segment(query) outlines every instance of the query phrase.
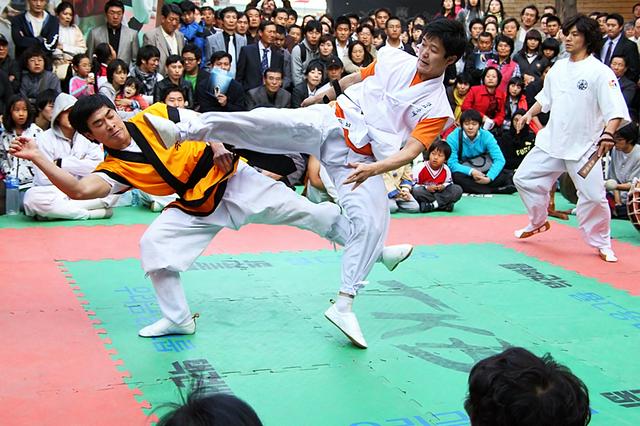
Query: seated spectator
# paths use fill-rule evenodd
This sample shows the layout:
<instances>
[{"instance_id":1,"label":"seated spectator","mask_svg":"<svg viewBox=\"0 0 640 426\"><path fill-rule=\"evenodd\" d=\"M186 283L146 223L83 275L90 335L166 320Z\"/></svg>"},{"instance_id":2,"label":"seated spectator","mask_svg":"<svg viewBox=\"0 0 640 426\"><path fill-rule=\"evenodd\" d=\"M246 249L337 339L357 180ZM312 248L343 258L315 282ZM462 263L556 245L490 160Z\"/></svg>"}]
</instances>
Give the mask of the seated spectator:
<instances>
[{"instance_id":1,"label":"seated spectator","mask_svg":"<svg viewBox=\"0 0 640 426\"><path fill-rule=\"evenodd\" d=\"M319 55L318 59L322 62L326 69L327 64L336 56L333 37L330 35L324 34L326 35L321 36L319 40Z\"/></svg>"},{"instance_id":2,"label":"seated spectator","mask_svg":"<svg viewBox=\"0 0 640 426\"><path fill-rule=\"evenodd\" d=\"M20 92L25 98L26 96L33 105L38 94L47 89L52 89L59 93L61 92L60 81L55 74L45 69L46 63L46 57L43 51L38 47L34 47L26 50L23 55L23 69L20 84Z\"/></svg>"},{"instance_id":3,"label":"seated spectator","mask_svg":"<svg viewBox=\"0 0 640 426\"><path fill-rule=\"evenodd\" d=\"M315 95L318 88L324 80L325 68L320 60L310 62L305 71L305 81L302 83L294 87L291 98L291 108L299 108L303 100L310 96Z\"/></svg>"},{"instance_id":4,"label":"seated spectator","mask_svg":"<svg viewBox=\"0 0 640 426\"><path fill-rule=\"evenodd\" d=\"M484 129L491 130L495 127L496 129L500 128L503 124L505 113L506 93L499 88L502 76L498 70L494 68L486 68L482 74L481 79L483 83L481 86L472 86L465 98L461 108L463 112L472 109L480 113L482 117L482 125Z\"/></svg>"},{"instance_id":5,"label":"seated spectator","mask_svg":"<svg viewBox=\"0 0 640 426\"><path fill-rule=\"evenodd\" d=\"M637 115L634 101L637 90L637 85L626 76L628 69L625 56L621 55L614 55L611 59L610 67L613 71L618 80L619 87L622 93L631 116L633 117Z\"/></svg>"},{"instance_id":6,"label":"seated spectator","mask_svg":"<svg viewBox=\"0 0 640 426\"><path fill-rule=\"evenodd\" d=\"M462 187L453 183L452 172L446 164L451 155L451 147L444 141L438 140L431 144L427 152L427 161L420 162L414 166L412 173L415 185L411 188L411 193L413 197L419 205L419 211L424 213L438 210L450 212L453 211L454 205L462 196L463 192Z\"/></svg>"},{"instance_id":7,"label":"seated spectator","mask_svg":"<svg viewBox=\"0 0 640 426\"><path fill-rule=\"evenodd\" d=\"M461 73L456 78L455 85L447 87L446 91L449 103L454 114L454 118L456 122L459 122L460 116L462 113L462 105L471 87L471 78L469 74L465 73Z\"/></svg>"},{"instance_id":8,"label":"seated spectator","mask_svg":"<svg viewBox=\"0 0 640 426\"><path fill-rule=\"evenodd\" d=\"M512 170L517 169L528 152L534 147L535 141L535 133L529 125L525 124L521 131L517 133L514 123L522 116L526 113L527 109L516 109L505 122L509 121L510 125L508 129L502 131L500 138L498 138L498 143L505 158L505 169Z\"/></svg>"},{"instance_id":9,"label":"seated spectator","mask_svg":"<svg viewBox=\"0 0 640 426\"><path fill-rule=\"evenodd\" d=\"M522 47L522 43L518 39L518 35L520 28L520 24L516 18L510 17L501 22L501 27L502 31L501 34L513 40L514 40L514 51L519 51Z\"/></svg>"},{"instance_id":10,"label":"seated spectator","mask_svg":"<svg viewBox=\"0 0 640 426\"><path fill-rule=\"evenodd\" d=\"M521 77L519 65L514 61L511 58L514 48L514 44L513 40L500 34L495 40L496 49L496 53L493 58L487 60L486 67L493 67L499 70L501 74L501 84L497 87L506 92L507 90L507 85L512 77Z\"/></svg>"},{"instance_id":11,"label":"seated spectator","mask_svg":"<svg viewBox=\"0 0 640 426\"><path fill-rule=\"evenodd\" d=\"M15 45L15 58L21 58L27 50L37 49L41 52L43 59L48 61L49 70L52 59L52 53L56 48L58 40L59 28L59 22L57 17L51 15L46 11L47 1L39 0L28 0L28 11L25 12L11 18L11 32L13 41Z\"/></svg>"},{"instance_id":12,"label":"seated spectator","mask_svg":"<svg viewBox=\"0 0 640 426\"><path fill-rule=\"evenodd\" d=\"M4 35L0 34L0 70L5 72L8 78L11 83L11 88L13 92L19 91L20 64L15 59L10 56L9 51L9 42Z\"/></svg>"},{"instance_id":13,"label":"seated spectator","mask_svg":"<svg viewBox=\"0 0 640 426\"><path fill-rule=\"evenodd\" d=\"M74 55L72 62L72 67L73 75L69 81L69 93L76 98L95 94L95 76L91 71L91 61L88 55L84 53Z\"/></svg>"},{"instance_id":14,"label":"seated spectator","mask_svg":"<svg viewBox=\"0 0 640 426\"><path fill-rule=\"evenodd\" d=\"M631 123L617 130L614 136L615 146L611 153L611 160L608 171L606 185L607 193L613 217L626 218L627 214L626 206L627 202L628 192L631 188L634 178L640 178L640 146L637 145L638 135L638 128L635 123Z\"/></svg>"},{"instance_id":15,"label":"seated spectator","mask_svg":"<svg viewBox=\"0 0 640 426\"><path fill-rule=\"evenodd\" d=\"M76 102L76 98L68 94L62 93L55 100L52 116L51 128L37 136L38 146L43 155L63 169L79 179L90 174L103 159L104 154L100 145L90 141L74 130L68 119L69 111ZM79 220L108 218L112 216L112 211L109 207L114 200L113 196L101 199L81 200L73 200L52 184L49 180L40 170L36 168L32 187L26 191L24 198L24 208L26 216L34 216L39 219L68 219Z\"/></svg>"},{"instance_id":16,"label":"seated spectator","mask_svg":"<svg viewBox=\"0 0 640 426\"><path fill-rule=\"evenodd\" d=\"M218 85L214 85L213 74L220 71L225 75L229 75L232 60L231 55L223 51L213 52L211 59L212 76L208 81L201 95L200 112L215 111L243 111L246 107L246 95L240 83L235 80L231 79L226 90L222 87Z\"/></svg>"},{"instance_id":17,"label":"seated spectator","mask_svg":"<svg viewBox=\"0 0 640 426\"><path fill-rule=\"evenodd\" d=\"M471 75L472 79L472 85L476 85L481 83L482 74L487 66L487 61L495 56L495 53L493 49L493 36L485 31L481 33L478 37L477 47L470 52L467 52L464 67L464 71Z\"/></svg>"},{"instance_id":18,"label":"seated spectator","mask_svg":"<svg viewBox=\"0 0 640 426\"><path fill-rule=\"evenodd\" d=\"M141 92L143 87L142 82L135 77L130 76L126 80L120 91L116 96L115 101L116 110L123 112L138 112L145 109L149 106Z\"/></svg>"},{"instance_id":19,"label":"seated spectator","mask_svg":"<svg viewBox=\"0 0 640 426\"><path fill-rule=\"evenodd\" d=\"M131 68L130 75L137 78L142 84L142 88L141 92L147 104L152 104L155 85L164 78L158 71L160 57L160 53L157 47L150 45L145 45L139 49L137 58L136 59L136 65Z\"/></svg>"},{"instance_id":20,"label":"seated spectator","mask_svg":"<svg viewBox=\"0 0 640 426\"><path fill-rule=\"evenodd\" d=\"M275 38L272 47L275 49L279 49L282 54L284 59L283 70L283 88L288 91L291 91L293 87L292 82L292 72L291 55L290 51L286 48L286 44L287 36L285 27L281 25L277 25Z\"/></svg>"},{"instance_id":21,"label":"seated spectator","mask_svg":"<svg viewBox=\"0 0 640 426\"><path fill-rule=\"evenodd\" d=\"M523 348L513 347L478 362L472 369L469 375L469 390L464 406L473 426L586 426L591 418L588 390L584 383L567 368L557 362L548 354L541 358Z\"/></svg>"},{"instance_id":22,"label":"seated spectator","mask_svg":"<svg viewBox=\"0 0 640 426\"><path fill-rule=\"evenodd\" d=\"M54 102L57 96L57 92L51 89L48 89L38 94L35 104L35 110L36 114L34 122L40 129L44 131L49 129L51 124L51 120Z\"/></svg>"},{"instance_id":23,"label":"seated spectator","mask_svg":"<svg viewBox=\"0 0 640 426\"><path fill-rule=\"evenodd\" d=\"M420 207L418 203L411 194L411 190L413 183L411 172L411 165L408 164L392 171L387 172L382 175L387 192L390 213L400 212L415 213L420 212Z\"/></svg>"},{"instance_id":24,"label":"seated spectator","mask_svg":"<svg viewBox=\"0 0 640 426\"><path fill-rule=\"evenodd\" d=\"M519 77L514 77L508 81L507 90L507 94L505 104L505 119L501 128L506 132L510 129L513 116L517 110L521 110L528 111L528 106L524 90L524 81Z\"/></svg>"},{"instance_id":25,"label":"seated spectator","mask_svg":"<svg viewBox=\"0 0 640 426\"><path fill-rule=\"evenodd\" d=\"M35 167L31 161L17 158L9 154L9 147L12 141L18 136L35 137L43 131L38 126L33 123L35 112L34 114L33 108L27 98L19 94L13 96L9 101L3 114L2 119L4 130L1 136L0 151L0 173L3 176L13 176L18 178L19 182L19 187L22 196L23 192L32 186Z\"/></svg>"},{"instance_id":26,"label":"seated spectator","mask_svg":"<svg viewBox=\"0 0 640 426\"><path fill-rule=\"evenodd\" d=\"M99 93L104 95L108 98L115 104L115 96L122 88L126 80L129 73L129 67L123 60L117 59L111 62L107 68L107 83L103 84L99 89Z\"/></svg>"},{"instance_id":27,"label":"seated spectator","mask_svg":"<svg viewBox=\"0 0 640 426\"><path fill-rule=\"evenodd\" d=\"M328 81L340 80L344 75L344 66L342 60L334 56L328 64L326 68L327 76Z\"/></svg>"},{"instance_id":28,"label":"seated spectator","mask_svg":"<svg viewBox=\"0 0 640 426\"><path fill-rule=\"evenodd\" d=\"M258 107L288 108L291 103L291 95L281 87L282 83L282 70L269 68L265 71L262 86L252 89L247 94L247 109L251 110Z\"/></svg>"},{"instance_id":29,"label":"seated spectator","mask_svg":"<svg viewBox=\"0 0 640 426\"><path fill-rule=\"evenodd\" d=\"M373 30L373 46L376 50L376 51L385 46L387 39L387 35L385 31L385 30L377 28Z\"/></svg>"},{"instance_id":30,"label":"seated spectator","mask_svg":"<svg viewBox=\"0 0 640 426\"><path fill-rule=\"evenodd\" d=\"M559 41L553 38L546 38L542 43L541 47L544 58L551 64L555 63L560 53L560 49L561 45Z\"/></svg>"},{"instance_id":31,"label":"seated spectator","mask_svg":"<svg viewBox=\"0 0 640 426\"><path fill-rule=\"evenodd\" d=\"M337 189L335 187L326 169L315 156L310 156L307 163L307 178L303 195L307 197L311 202L318 203L328 201L336 203L338 199Z\"/></svg>"},{"instance_id":32,"label":"seated spectator","mask_svg":"<svg viewBox=\"0 0 640 426\"><path fill-rule=\"evenodd\" d=\"M374 31L372 25L364 24L359 26L356 30L357 41L360 41L364 46L366 51L375 59L377 56L377 49L373 43L373 33Z\"/></svg>"},{"instance_id":33,"label":"seated spectator","mask_svg":"<svg viewBox=\"0 0 640 426\"><path fill-rule=\"evenodd\" d=\"M363 43L359 41L354 41L349 47L347 56L344 60L344 66L346 74L351 74L357 72L363 68L365 68L372 63L374 59L366 49Z\"/></svg>"},{"instance_id":34,"label":"seated spectator","mask_svg":"<svg viewBox=\"0 0 640 426\"><path fill-rule=\"evenodd\" d=\"M97 82L98 89L107 82L107 67L112 61L116 59L116 51L107 43L100 43L93 49L92 64L92 71Z\"/></svg>"},{"instance_id":35,"label":"seated spectator","mask_svg":"<svg viewBox=\"0 0 640 426\"><path fill-rule=\"evenodd\" d=\"M485 29L484 31L490 34L491 34L494 39L498 36L498 24L494 22L486 22L485 25Z\"/></svg>"},{"instance_id":36,"label":"seated spectator","mask_svg":"<svg viewBox=\"0 0 640 426\"><path fill-rule=\"evenodd\" d=\"M183 91L180 87L176 86L170 86L161 93L159 101L176 108L185 108L186 106L185 95Z\"/></svg>"},{"instance_id":37,"label":"seated spectator","mask_svg":"<svg viewBox=\"0 0 640 426\"><path fill-rule=\"evenodd\" d=\"M414 56L417 56L422 42L422 36L424 28L422 25L414 25L412 29L411 41L406 45L404 50L408 53Z\"/></svg>"},{"instance_id":38,"label":"seated spectator","mask_svg":"<svg viewBox=\"0 0 640 426\"><path fill-rule=\"evenodd\" d=\"M520 71L526 86L535 80L539 80L545 67L550 63L544 56L541 49L542 38L539 31L535 29L532 29L527 32L524 40L524 44L521 50L514 55L513 60L519 65Z\"/></svg>"},{"instance_id":39,"label":"seated spectator","mask_svg":"<svg viewBox=\"0 0 640 426\"><path fill-rule=\"evenodd\" d=\"M245 402L234 396L221 393L206 395L197 391L193 391L188 397L184 404L169 404L174 409L161 417L156 426L185 426L190 425L225 426L262 426L262 423L253 409Z\"/></svg>"},{"instance_id":40,"label":"seated spectator","mask_svg":"<svg viewBox=\"0 0 640 426\"><path fill-rule=\"evenodd\" d=\"M165 65L166 73L166 78L156 83L154 90L153 102L159 102L161 98L160 94L170 86L177 86L183 89L183 90L186 95L186 107L193 109L193 93L191 84L183 78L184 74L184 64L180 55L168 55Z\"/></svg>"},{"instance_id":41,"label":"seated spectator","mask_svg":"<svg viewBox=\"0 0 640 426\"><path fill-rule=\"evenodd\" d=\"M4 70L0 69L0 112L4 111L9 100L13 94L12 85L7 75Z\"/></svg>"},{"instance_id":42,"label":"seated spectator","mask_svg":"<svg viewBox=\"0 0 640 426\"><path fill-rule=\"evenodd\" d=\"M446 139L451 148L451 155L448 161L448 165L452 172L454 183L460 185L466 193L478 194L501 193L511 194L517 191L512 180L512 173L504 169L505 159L496 140L490 132L480 127L482 122L482 116L477 110L465 110L461 116L461 127L454 130Z\"/></svg>"},{"instance_id":43,"label":"seated spectator","mask_svg":"<svg viewBox=\"0 0 640 426\"><path fill-rule=\"evenodd\" d=\"M55 10L56 15L59 21L59 35L56 47L53 53L54 59L54 73L62 80L67 74L67 70L71 65L73 57L78 54L86 53L87 47L83 34L79 27L74 24L75 11L72 3L65 0L58 4Z\"/></svg>"}]
</instances>

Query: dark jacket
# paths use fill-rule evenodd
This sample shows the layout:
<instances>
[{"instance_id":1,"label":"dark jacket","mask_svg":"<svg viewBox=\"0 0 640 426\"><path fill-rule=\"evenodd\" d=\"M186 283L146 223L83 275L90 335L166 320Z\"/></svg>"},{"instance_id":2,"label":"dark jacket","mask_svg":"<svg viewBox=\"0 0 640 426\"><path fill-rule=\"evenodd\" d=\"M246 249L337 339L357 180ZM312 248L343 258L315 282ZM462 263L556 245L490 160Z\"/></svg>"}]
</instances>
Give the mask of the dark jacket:
<instances>
[{"instance_id":1,"label":"dark jacket","mask_svg":"<svg viewBox=\"0 0 640 426\"><path fill-rule=\"evenodd\" d=\"M14 93L15 92L19 91L21 72L19 63L14 59L8 56L0 63L0 70L4 71L7 77L14 76L14 80L10 82L12 87Z\"/></svg>"},{"instance_id":2,"label":"dark jacket","mask_svg":"<svg viewBox=\"0 0 640 426\"><path fill-rule=\"evenodd\" d=\"M236 79L243 87L246 92L263 84L263 74L261 68L261 59L258 44L246 45L241 49L236 70ZM281 70L284 78L284 55L279 49L271 48L271 61L270 68L275 68Z\"/></svg>"},{"instance_id":3,"label":"dark jacket","mask_svg":"<svg viewBox=\"0 0 640 426\"><path fill-rule=\"evenodd\" d=\"M39 37L35 37L29 23L26 18L26 12L11 18L12 36L15 46L15 58L19 59L24 51L30 47L36 46L40 47L50 58L55 49L58 41L59 23L58 18L45 12L46 17L42 27L41 33Z\"/></svg>"},{"instance_id":4,"label":"dark jacket","mask_svg":"<svg viewBox=\"0 0 640 426\"><path fill-rule=\"evenodd\" d=\"M640 57L637 44L629 40L622 33L622 35L612 52L611 57L618 56L624 56L626 64L628 68L625 76L632 81L637 81L640 71ZM605 37L602 48L597 56L600 60L608 47L609 39ZM609 67L610 63L605 65Z\"/></svg>"},{"instance_id":5,"label":"dark jacket","mask_svg":"<svg viewBox=\"0 0 640 426\"><path fill-rule=\"evenodd\" d=\"M234 80L231 81L226 94L227 98L227 102L225 106L221 106L214 92L209 72L201 71L198 76L197 85L197 92L196 96L198 100L199 110L201 112L219 111L224 112L242 111L246 110L245 92L240 84Z\"/></svg>"},{"instance_id":6,"label":"dark jacket","mask_svg":"<svg viewBox=\"0 0 640 426\"><path fill-rule=\"evenodd\" d=\"M291 108L299 108L303 100L307 98L309 94L308 86L306 81L294 86L291 96Z\"/></svg>"},{"instance_id":7,"label":"dark jacket","mask_svg":"<svg viewBox=\"0 0 640 426\"><path fill-rule=\"evenodd\" d=\"M526 74L535 77L536 79L540 79L545 68L548 66L549 62L542 54L539 54L530 64L524 52L524 50L521 50L513 56L512 60L516 62L519 66L521 74L523 76Z\"/></svg>"},{"instance_id":8,"label":"dark jacket","mask_svg":"<svg viewBox=\"0 0 640 426\"><path fill-rule=\"evenodd\" d=\"M247 94L247 98L246 102L248 111L249 110L260 107L288 108L291 102L291 95L285 89L279 89L273 101L269 99L264 85L250 90Z\"/></svg>"},{"instance_id":9,"label":"dark jacket","mask_svg":"<svg viewBox=\"0 0 640 426\"><path fill-rule=\"evenodd\" d=\"M161 97L168 88L175 86L168 77L156 83L155 88L154 86L153 103L162 101ZM180 79L180 86L185 94L185 100L188 108L193 109L194 107L194 101L193 90L191 84L183 79Z\"/></svg>"},{"instance_id":10,"label":"dark jacket","mask_svg":"<svg viewBox=\"0 0 640 426\"><path fill-rule=\"evenodd\" d=\"M58 95L61 91L60 81L58 77L50 71L45 70L40 74L33 75L27 71L23 71L21 79L20 94L26 97L34 104L38 94L48 89L54 89Z\"/></svg>"},{"instance_id":11,"label":"dark jacket","mask_svg":"<svg viewBox=\"0 0 640 426\"><path fill-rule=\"evenodd\" d=\"M0 70L0 112L4 115L5 108L14 92L12 86L9 81L6 73L2 70Z\"/></svg>"}]
</instances>

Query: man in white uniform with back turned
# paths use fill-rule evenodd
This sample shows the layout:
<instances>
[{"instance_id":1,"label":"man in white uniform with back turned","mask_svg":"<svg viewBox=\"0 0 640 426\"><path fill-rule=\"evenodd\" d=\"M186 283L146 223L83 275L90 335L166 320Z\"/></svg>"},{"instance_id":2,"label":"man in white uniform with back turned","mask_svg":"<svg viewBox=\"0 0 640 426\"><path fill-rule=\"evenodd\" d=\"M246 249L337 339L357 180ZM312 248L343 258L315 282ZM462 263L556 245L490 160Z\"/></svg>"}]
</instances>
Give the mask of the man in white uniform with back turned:
<instances>
[{"instance_id":1,"label":"man in white uniform with back turned","mask_svg":"<svg viewBox=\"0 0 640 426\"><path fill-rule=\"evenodd\" d=\"M376 62L359 72L349 75L322 92L304 101L302 108L292 110L256 109L249 112L229 113L204 113L196 120L175 124L150 116L148 120L167 147L179 140L223 141L238 148L247 148L269 153L307 153L317 157L333 179L343 211L350 222L350 234L345 244L342 263L342 283L336 303L325 312L325 316L334 324L358 347L366 348L367 344L352 308L353 298L366 283L366 279L374 264L380 258L390 223L386 190L379 169L371 179L364 179L354 186L346 183L354 165L384 164L390 171L409 162L427 148L446 126L453 122L453 115L446 99L442 77L447 66L456 62L463 54L466 42L464 28L457 22L438 20L426 26L420 56L415 57L397 49L381 51ZM403 259L411 254L411 246L403 245L400 249L406 251L395 255ZM337 106L313 105L335 99L337 94ZM404 144L403 155L396 157Z\"/></svg>"},{"instance_id":2,"label":"man in white uniform with back turned","mask_svg":"<svg viewBox=\"0 0 640 426\"><path fill-rule=\"evenodd\" d=\"M549 229L550 225L547 219L547 208L549 201L549 190L563 172L567 172L575 184L578 195L576 214L582 234L587 243L598 250L599 257L608 262L616 262L617 258L612 250L610 236L610 212L606 198L602 169L599 160L585 178L577 174L594 152L604 155L614 146L613 135L618 128L630 120L627 108L613 71L592 56L601 42L597 22L583 15L578 15L566 21L562 30L566 37L566 50L571 57L557 61L546 76L543 89L536 97L536 102L515 126L519 130L540 112L550 112L549 124L537 134L535 147L525 158L514 177L514 182L527 209L530 222L528 226L515 232L516 238L527 238Z\"/></svg>"}]
</instances>

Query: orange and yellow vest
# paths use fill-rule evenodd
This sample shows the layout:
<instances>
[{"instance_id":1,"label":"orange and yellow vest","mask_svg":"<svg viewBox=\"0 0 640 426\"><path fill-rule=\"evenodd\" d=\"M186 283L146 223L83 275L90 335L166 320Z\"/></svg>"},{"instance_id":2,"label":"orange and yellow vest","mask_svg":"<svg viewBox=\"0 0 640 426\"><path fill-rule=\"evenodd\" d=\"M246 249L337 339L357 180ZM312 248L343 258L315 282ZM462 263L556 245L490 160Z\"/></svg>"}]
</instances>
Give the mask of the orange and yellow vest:
<instances>
[{"instance_id":1,"label":"orange and yellow vest","mask_svg":"<svg viewBox=\"0 0 640 426\"><path fill-rule=\"evenodd\" d=\"M228 179L236 172L239 159L236 155L232 169L225 173L215 166L213 160L213 152L207 143L192 141L186 141L167 149L159 142L153 131L143 118L143 113L139 113L124 123L131 137L141 149L141 153L130 152L105 148L107 155L104 161L96 168L95 172L102 172L119 182L153 195L163 196L175 193L181 198L167 205L195 216L207 216L213 212L224 195ZM179 114L177 109L157 102L143 112L169 119L175 122L179 121Z\"/></svg>"}]
</instances>

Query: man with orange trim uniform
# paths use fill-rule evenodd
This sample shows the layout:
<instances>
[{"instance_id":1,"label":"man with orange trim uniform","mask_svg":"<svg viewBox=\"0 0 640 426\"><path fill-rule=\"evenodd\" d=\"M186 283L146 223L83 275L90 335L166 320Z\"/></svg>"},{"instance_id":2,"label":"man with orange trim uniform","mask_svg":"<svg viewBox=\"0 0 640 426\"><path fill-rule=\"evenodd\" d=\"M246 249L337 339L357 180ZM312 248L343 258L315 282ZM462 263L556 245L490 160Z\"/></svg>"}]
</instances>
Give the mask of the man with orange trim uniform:
<instances>
[{"instance_id":1,"label":"man with orange trim uniform","mask_svg":"<svg viewBox=\"0 0 640 426\"><path fill-rule=\"evenodd\" d=\"M344 249L342 265L342 283L336 303L325 312L325 316L335 325L358 347L366 348L367 344L352 308L353 298L367 282L366 278L382 252L389 225L388 201L381 174L410 162L430 145L446 126L454 121L443 86L444 70L462 56L466 43L464 28L457 22L438 20L426 26L420 54L415 57L397 49L385 48L380 50L377 61L360 72L350 75L303 102L303 108L292 110L255 109L249 112L202 114L198 119L173 125L170 121L146 117L166 147L182 140L222 141L236 147L272 153L302 152L316 156L326 168L338 191L338 199L349 222L350 230ZM402 245L403 251L397 254L406 258L411 252L410 245ZM336 99L335 107L315 104Z\"/></svg>"}]
</instances>

